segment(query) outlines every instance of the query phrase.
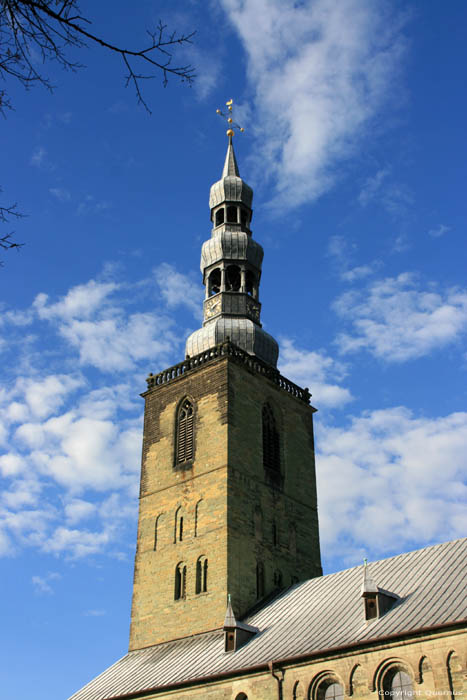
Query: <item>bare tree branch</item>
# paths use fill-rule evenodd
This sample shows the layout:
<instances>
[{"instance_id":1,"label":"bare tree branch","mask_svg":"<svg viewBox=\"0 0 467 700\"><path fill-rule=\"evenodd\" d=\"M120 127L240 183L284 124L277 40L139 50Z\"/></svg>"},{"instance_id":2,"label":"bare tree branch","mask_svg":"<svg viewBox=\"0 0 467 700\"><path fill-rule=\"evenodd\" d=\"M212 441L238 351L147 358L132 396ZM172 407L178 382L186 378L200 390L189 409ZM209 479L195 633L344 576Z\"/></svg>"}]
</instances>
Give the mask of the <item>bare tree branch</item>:
<instances>
[{"instance_id":1,"label":"bare tree branch","mask_svg":"<svg viewBox=\"0 0 467 700\"><path fill-rule=\"evenodd\" d=\"M148 105L142 94L141 81L154 78L157 73L162 73L162 83L166 86L170 75L190 84L195 78L194 68L189 64L172 65L173 52L178 46L191 44L195 32L188 34L167 33L167 26L160 21L154 31L147 30L148 44L139 49L126 48L113 43L90 31L91 21L81 15L77 0L0 0L0 77L18 79L26 89L38 83L50 90L54 87L37 66L48 61L56 61L64 69L74 71L84 66L69 59L66 53L66 47L86 47L90 41L119 55L126 69L125 84L134 86L138 103L150 112ZM0 110L8 105L3 91L0 95Z\"/></svg>"},{"instance_id":2,"label":"bare tree branch","mask_svg":"<svg viewBox=\"0 0 467 700\"><path fill-rule=\"evenodd\" d=\"M140 49L126 48L106 40L90 30L92 22L82 15L77 0L0 0L0 77L3 81L16 80L27 90L38 84L52 91L53 85L42 69L45 62L54 61L63 69L73 71L80 69L83 65L70 59L67 54L67 49L87 47L92 42L120 56L125 68L125 86L133 85L138 103L151 113L142 91L142 82L161 75L163 85L166 86L171 75L191 85L195 77L194 67L189 64L172 65L173 52L180 46L191 44L195 32L188 34L168 33L167 26L160 21L153 31L147 30L148 42ZM0 223L7 223L9 219L22 217L15 204L9 207L0 207ZM23 245L12 240L14 232L10 232L0 237L0 249L9 250ZM5 117L5 111L13 109L6 90L2 88L0 92L0 113Z\"/></svg>"}]
</instances>

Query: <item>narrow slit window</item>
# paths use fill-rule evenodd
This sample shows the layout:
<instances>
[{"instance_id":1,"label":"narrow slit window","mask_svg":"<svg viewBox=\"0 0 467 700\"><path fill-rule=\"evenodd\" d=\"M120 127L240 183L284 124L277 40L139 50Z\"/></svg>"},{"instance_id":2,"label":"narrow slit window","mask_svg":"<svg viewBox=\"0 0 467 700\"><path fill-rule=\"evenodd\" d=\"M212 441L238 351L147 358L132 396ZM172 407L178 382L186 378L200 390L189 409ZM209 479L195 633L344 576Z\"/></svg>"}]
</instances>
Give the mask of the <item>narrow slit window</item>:
<instances>
[{"instance_id":1,"label":"narrow slit window","mask_svg":"<svg viewBox=\"0 0 467 700\"><path fill-rule=\"evenodd\" d=\"M195 589L196 595L207 591L207 583L208 565L208 561L206 557L203 556L198 558L196 568L196 584Z\"/></svg>"},{"instance_id":2,"label":"narrow slit window","mask_svg":"<svg viewBox=\"0 0 467 700\"><path fill-rule=\"evenodd\" d=\"M183 541L184 530L183 528L184 524L183 511L181 506L177 508L175 513L174 530L174 543Z\"/></svg>"},{"instance_id":3,"label":"narrow slit window","mask_svg":"<svg viewBox=\"0 0 467 700\"><path fill-rule=\"evenodd\" d=\"M263 440L263 464L265 469L279 476L281 469L280 464L280 438L273 412L268 403L263 407L262 416Z\"/></svg>"},{"instance_id":4,"label":"narrow slit window","mask_svg":"<svg viewBox=\"0 0 467 700\"><path fill-rule=\"evenodd\" d=\"M175 581L174 600L186 599L186 565L182 562L177 565L175 573Z\"/></svg>"},{"instance_id":5,"label":"narrow slit window","mask_svg":"<svg viewBox=\"0 0 467 700\"><path fill-rule=\"evenodd\" d=\"M186 398L182 403L179 410L177 420L177 437L176 464L182 464L191 461L194 454L194 408L191 402Z\"/></svg>"}]
</instances>

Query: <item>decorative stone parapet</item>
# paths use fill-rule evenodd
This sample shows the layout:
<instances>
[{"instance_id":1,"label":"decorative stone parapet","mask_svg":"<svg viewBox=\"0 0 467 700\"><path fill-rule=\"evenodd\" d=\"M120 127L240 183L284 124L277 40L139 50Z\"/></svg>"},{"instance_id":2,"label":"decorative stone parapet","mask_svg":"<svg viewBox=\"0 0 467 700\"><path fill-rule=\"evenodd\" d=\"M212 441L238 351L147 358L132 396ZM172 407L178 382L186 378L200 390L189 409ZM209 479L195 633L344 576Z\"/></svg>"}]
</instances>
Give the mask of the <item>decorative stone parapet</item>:
<instances>
[{"instance_id":1,"label":"decorative stone parapet","mask_svg":"<svg viewBox=\"0 0 467 700\"><path fill-rule=\"evenodd\" d=\"M311 395L308 388L302 388L280 374L278 370L256 357L250 355L230 341L225 341L193 357L188 357L183 361L155 375L150 373L146 380L149 389L169 382L223 356L228 356L239 364L246 365L249 369L265 376L272 381L280 388L305 403L309 404Z\"/></svg>"}]
</instances>

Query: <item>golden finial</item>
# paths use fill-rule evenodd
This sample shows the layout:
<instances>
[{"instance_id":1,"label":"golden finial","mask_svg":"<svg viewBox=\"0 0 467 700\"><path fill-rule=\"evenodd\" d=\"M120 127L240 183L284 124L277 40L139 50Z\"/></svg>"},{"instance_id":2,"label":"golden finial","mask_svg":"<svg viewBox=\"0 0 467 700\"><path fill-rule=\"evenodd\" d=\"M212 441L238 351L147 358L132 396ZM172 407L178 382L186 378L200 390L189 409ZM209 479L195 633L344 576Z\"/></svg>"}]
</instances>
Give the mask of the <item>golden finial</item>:
<instances>
[{"instance_id":1,"label":"golden finial","mask_svg":"<svg viewBox=\"0 0 467 700\"><path fill-rule=\"evenodd\" d=\"M216 113L226 120L230 128L226 132L230 140L234 135L234 130L236 129L241 132L244 132L244 128L237 123L233 121L232 113L233 111L233 99L226 102L226 104L228 110L226 114L219 109L216 110Z\"/></svg>"}]
</instances>

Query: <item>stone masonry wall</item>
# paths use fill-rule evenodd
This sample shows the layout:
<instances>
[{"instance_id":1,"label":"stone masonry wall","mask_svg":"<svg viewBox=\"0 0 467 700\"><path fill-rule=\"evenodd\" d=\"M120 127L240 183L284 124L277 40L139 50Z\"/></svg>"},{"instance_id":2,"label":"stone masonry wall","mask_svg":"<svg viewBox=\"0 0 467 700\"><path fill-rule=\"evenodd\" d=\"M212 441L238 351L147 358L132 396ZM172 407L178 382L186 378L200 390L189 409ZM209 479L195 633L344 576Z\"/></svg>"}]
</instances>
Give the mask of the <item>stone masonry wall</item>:
<instances>
[{"instance_id":1,"label":"stone masonry wall","mask_svg":"<svg viewBox=\"0 0 467 700\"><path fill-rule=\"evenodd\" d=\"M235 613L241 617L256 603L256 562L263 562L265 577L265 596L278 587L273 575L280 572L283 586L321 574L312 419L314 409L304 402L292 396L271 382L241 365L229 363L229 477L228 500L229 536L228 550L229 586ZM263 467L262 408L267 401L273 410L280 435L281 468L283 483L279 488L271 484ZM261 513L261 527L255 526L255 509Z\"/></svg>"},{"instance_id":2,"label":"stone masonry wall","mask_svg":"<svg viewBox=\"0 0 467 700\"><path fill-rule=\"evenodd\" d=\"M146 392L139 517L130 639L130 649L136 649L222 627L228 592L231 596L235 612L240 617L256 603L256 563L262 560L265 572L265 595L279 585L274 576L280 570L283 585L321 574L316 496L312 417L313 409L305 402L290 395L267 378L228 356L224 356ZM267 400L273 409L281 437L281 464L283 483L280 488L273 487L265 475L262 456L262 407ZM179 404L187 396L195 406L195 452L191 469L174 469L176 420ZM196 563L200 556L208 557L208 591L200 594L195 593ZM186 598L174 601L175 569L182 562L187 568ZM183 541L178 541L175 530L176 516L183 516ZM255 525L255 508L261 508L261 533ZM276 542L272 536L275 522Z\"/></svg>"},{"instance_id":3,"label":"stone masonry wall","mask_svg":"<svg viewBox=\"0 0 467 700\"><path fill-rule=\"evenodd\" d=\"M227 574L227 377L225 361L220 361L150 390L146 395L140 501L130 638L130 649L136 649L220 627L226 608L225 582ZM181 400L187 396L193 400L195 407L195 453L192 468L187 470L174 470L175 426L177 410ZM195 594L196 560L203 555L208 557L208 593ZM186 599L174 600L175 569L181 561L187 566ZM183 540L175 542L175 519L177 510L183 517ZM157 544L154 538L157 520Z\"/></svg>"}]
</instances>

